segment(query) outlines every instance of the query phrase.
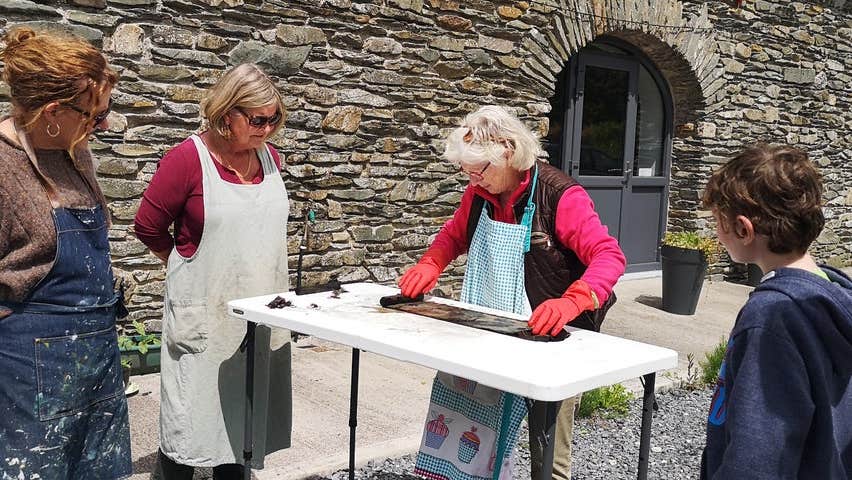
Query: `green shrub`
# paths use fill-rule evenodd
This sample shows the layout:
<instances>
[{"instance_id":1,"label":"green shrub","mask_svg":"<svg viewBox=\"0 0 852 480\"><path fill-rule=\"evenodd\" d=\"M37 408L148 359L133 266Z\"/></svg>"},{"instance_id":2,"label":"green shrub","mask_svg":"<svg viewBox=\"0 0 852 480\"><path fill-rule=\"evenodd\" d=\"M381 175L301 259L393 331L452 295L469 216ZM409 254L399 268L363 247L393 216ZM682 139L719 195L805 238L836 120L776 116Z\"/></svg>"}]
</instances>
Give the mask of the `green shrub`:
<instances>
[{"instance_id":1,"label":"green shrub","mask_svg":"<svg viewBox=\"0 0 852 480\"><path fill-rule=\"evenodd\" d=\"M718 374L725 356L727 344L726 340L723 337L713 350L705 354L705 360L700 362L699 362L702 372L702 381L706 384L712 384L716 382L718 377Z\"/></svg>"},{"instance_id":2,"label":"green shrub","mask_svg":"<svg viewBox=\"0 0 852 480\"><path fill-rule=\"evenodd\" d=\"M614 418L623 416L627 414L629 403L633 398L632 393L626 390L622 384L616 384L615 385L597 388L583 394L578 413L578 416L582 418L589 417L596 414L605 418Z\"/></svg>"},{"instance_id":3,"label":"green shrub","mask_svg":"<svg viewBox=\"0 0 852 480\"><path fill-rule=\"evenodd\" d=\"M699 250L707 262L712 264L716 262L721 251L721 247L718 241L714 238L702 236L695 232L679 231L681 232L666 232L662 244L686 249Z\"/></svg>"},{"instance_id":4,"label":"green shrub","mask_svg":"<svg viewBox=\"0 0 852 480\"><path fill-rule=\"evenodd\" d=\"M118 337L118 345L120 350L127 350L133 347L138 347L139 352L144 355L148 350L149 346L157 346L161 344L161 340L159 335L154 333L147 333L144 324L138 320L134 320L129 327L125 327L125 334Z\"/></svg>"}]
</instances>

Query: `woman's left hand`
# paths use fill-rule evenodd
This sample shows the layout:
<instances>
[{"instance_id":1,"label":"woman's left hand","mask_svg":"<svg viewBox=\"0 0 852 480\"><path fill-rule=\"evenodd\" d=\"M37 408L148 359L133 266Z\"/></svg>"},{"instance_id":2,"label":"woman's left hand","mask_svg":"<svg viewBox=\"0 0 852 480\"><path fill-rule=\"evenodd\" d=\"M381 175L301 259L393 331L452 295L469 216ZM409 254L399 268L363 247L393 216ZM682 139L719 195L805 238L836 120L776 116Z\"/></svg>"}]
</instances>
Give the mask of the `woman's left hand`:
<instances>
[{"instance_id":1,"label":"woman's left hand","mask_svg":"<svg viewBox=\"0 0 852 480\"><path fill-rule=\"evenodd\" d=\"M557 336L566 324L575 319L583 312L587 310L594 310L596 305L594 294L588 284L582 280L576 280L560 298L547 300L540 304L532 314L528 323L534 335L548 335Z\"/></svg>"}]
</instances>

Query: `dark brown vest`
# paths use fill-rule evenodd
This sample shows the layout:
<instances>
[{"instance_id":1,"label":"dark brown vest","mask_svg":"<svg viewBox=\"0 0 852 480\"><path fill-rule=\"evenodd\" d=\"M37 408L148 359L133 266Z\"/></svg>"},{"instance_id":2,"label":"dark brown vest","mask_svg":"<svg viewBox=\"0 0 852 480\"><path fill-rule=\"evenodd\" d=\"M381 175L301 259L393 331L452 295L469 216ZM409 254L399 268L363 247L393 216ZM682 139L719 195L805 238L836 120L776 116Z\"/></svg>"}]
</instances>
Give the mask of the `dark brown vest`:
<instances>
[{"instance_id":1,"label":"dark brown vest","mask_svg":"<svg viewBox=\"0 0 852 480\"><path fill-rule=\"evenodd\" d=\"M537 162L538 178L533 198L536 208L533 218L530 245L530 251L525 254L524 280L527 296L533 310L546 300L560 297L574 281L580 278L586 270L586 265L582 264L574 252L561 245L556 235L555 220L558 204L564 192L569 188L580 185L576 180L544 162ZM613 292L601 307L593 312L585 312L569 324L575 327L598 331L608 309L616 300ZM482 209L486 204L485 199L475 195L471 209L467 227L468 245L472 239ZM529 194L528 190L517 201L513 207L516 220L522 218ZM490 214L490 203L487 208Z\"/></svg>"}]
</instances>

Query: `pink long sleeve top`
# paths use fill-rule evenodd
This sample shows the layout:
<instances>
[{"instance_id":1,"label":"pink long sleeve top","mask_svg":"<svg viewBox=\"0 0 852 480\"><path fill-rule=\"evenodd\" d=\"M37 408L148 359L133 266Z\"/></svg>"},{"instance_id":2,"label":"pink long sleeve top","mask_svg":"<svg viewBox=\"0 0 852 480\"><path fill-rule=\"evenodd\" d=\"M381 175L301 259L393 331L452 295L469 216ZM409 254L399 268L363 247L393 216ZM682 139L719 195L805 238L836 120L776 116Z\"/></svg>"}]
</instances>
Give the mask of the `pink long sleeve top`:
<instances>
[{"instance_id":1,"label":"pink long sleeve top","mask_svg":"<svg viewBox=\"0 0 852 480\"><path fill-rule=\"evenodd\" d=\"M573 251L587 268L581 278L592 288L601 304L607 300L616 282L625 270L626 260L617 240L610 235L594 209L593 201L579 184L565 190L557 206L555 222L556 235L562 246ZM480 196L492 205L492 220L515 224L520 220L515 218L513 206L529 187L531 171L527 171L524 179L512 194L508 203L503 206L497 197L479 186L468 186L462 197L460 205L451 219L447 221L424 256L430 256L443 269L454 259L469 249L467 230L468 220L474 196Z\"/></svg>"}]
</instances>

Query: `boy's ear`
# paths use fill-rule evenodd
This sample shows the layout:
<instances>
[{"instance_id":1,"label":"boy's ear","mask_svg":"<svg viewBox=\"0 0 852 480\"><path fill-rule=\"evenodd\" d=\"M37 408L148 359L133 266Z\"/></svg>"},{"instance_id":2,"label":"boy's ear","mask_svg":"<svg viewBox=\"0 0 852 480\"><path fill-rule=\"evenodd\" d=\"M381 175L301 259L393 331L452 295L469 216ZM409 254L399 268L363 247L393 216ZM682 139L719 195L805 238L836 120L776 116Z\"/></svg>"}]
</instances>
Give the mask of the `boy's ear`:
<instances>
[{"instance_id":1,"label":"boy's ear","mask_svg":"<svg viewBox=\"0 0 852 480\"><path fill-rule=\"evenodd\" d=\"M742 240L744 244L749 245L755 238L755 234L754 227L749 218L739 214L735 219L734 224L734 232L736 236Z\"/></svg>"}]
</instances>

